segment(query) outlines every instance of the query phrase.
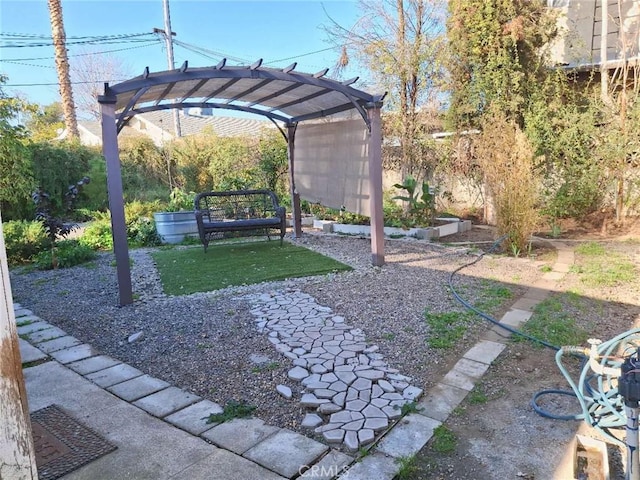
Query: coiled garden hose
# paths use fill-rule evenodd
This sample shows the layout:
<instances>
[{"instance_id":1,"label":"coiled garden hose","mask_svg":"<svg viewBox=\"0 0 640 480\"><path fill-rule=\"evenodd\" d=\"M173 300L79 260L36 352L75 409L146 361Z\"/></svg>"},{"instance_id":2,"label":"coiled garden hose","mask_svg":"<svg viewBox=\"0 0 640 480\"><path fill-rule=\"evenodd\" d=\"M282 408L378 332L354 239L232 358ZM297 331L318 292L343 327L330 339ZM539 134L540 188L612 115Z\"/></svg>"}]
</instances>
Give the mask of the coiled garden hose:
<instances>
[{"instance_id":1,"label":"coiled garden hose","mask_svg":"<svg viewBox=\"0 0 640 480\"><path fill-rule=\"evenodd\" d=\"M624 400L618 392L618 382L621 366L626 359L637 350L640 343L640 327L622 333L611 339L602 343L592 342L592 347L570 346L559 347L525 333L502 323L476 308L460 296L453 285L453 278L458 272L477 263L488 253L492 252L506 239L506 235L496 240L489 250L479 255L474 260L455 269L449 276L448 284L453 296L465 307L491 323L522 337L556 351L555 357L558 367L570 386L571 390L552 389L539 391L532 397L531 404L535 412L546 418L561 420L583 420L596 429L613 443L624 447L626 444L607 431L613 428L624 428L627 422L624 406ZM537 403L541 397L549 394L563 395L575 397L580 405L580 413L569 415L558 415L547 412ZM582 359L580 378L575 382L562 362L565 355L577 356Z\"/></svg>"}]
</instances>

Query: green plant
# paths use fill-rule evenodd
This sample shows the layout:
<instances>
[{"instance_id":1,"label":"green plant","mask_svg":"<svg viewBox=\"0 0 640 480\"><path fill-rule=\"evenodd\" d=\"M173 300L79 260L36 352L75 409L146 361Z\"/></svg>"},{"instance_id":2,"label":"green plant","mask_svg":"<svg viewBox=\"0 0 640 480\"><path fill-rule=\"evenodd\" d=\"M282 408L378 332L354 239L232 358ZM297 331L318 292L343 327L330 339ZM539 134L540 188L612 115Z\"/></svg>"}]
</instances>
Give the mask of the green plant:
<instances>
[{"instance_id":1,"label":"green plant","mask_svg":"<svg viewBox=\"0 0 640 480\"><path fill-rule=\"evenodd\" d=\"M544 273L547 273L553 271L553 270L552 266L548 265L543 265L540 267L540 271Z\"/></svg>"},{"instance_id":2,"label":"green plant","mask_svg":"<svg viewBox=\"0 0 640 480\"><path fill-rule=\"evenodd\" d=\"M267 363L262 365L258 365L252 368L251 372L255 374L267 371L272 371L278 369L281 365L277 362L269 362Z\"/></svg>"},{"instance_id":3,"label":"green plant","mask_svg":"<svg viewBox=\"0 0 640 480\"><path fill-rule=\"evenodd\" d=\"M404 180L402 184L394 184L395 188L406 190L408 196L396 196L392 198L395 200L400 200L408 203L408 213L410 218L417 224L428 225L432 225L435 215L435 195L431 193L430 188L427 182L423 181L420 189L417 181L413 176L409 175Z\"/></svg>"},{"instance_id":4,"label":"green plant","mask_svg":"<svg viewBox=\"0 0 640 480\"><path fill-rule=\"evenodd\" d=\"M170 196L170 200L166 209L166 211L170 212L185 211L189 211L194 209L194 201L196 194L195 192L188 192L188 193L181 189L176 187L171 191Z\"/></svg>"},{"instance_id":5,"label":"green plant","mask_svg":"<svg viewBox=\"0 0 640 480\"><path fill-rule=\"evenodd\" d=\"M16 265L29 262L39 252L47 248L49 241L44 229L42 223L35 221L17 220L3 223L2 227L5 241L5 246L9 265Z\"/></svg>"},{"instance_id":6,"label":"green plant","mask_svg":"<svg viewBox=\"0 0 640 480\"><path fill-rule=\"evenodd\" d=\"M417 471L418 467L416 463L416 459L415 455L405 456L399 457L395 460L398 465L398 471L395 478L399 480L406 480L412 478L413 474Z\"/></svg>"},{"instance_id":7,"label":"green plant","mask_svg":"<svg viewBox=\"0 0 640 480\"><path fill-rule=\"evenodd\" d=\"M52 249L42 251L36 255L35 259L36 267L42 270L47 270L55 268L66 268L81 264L93 260L96 256L95 251L88 246L82 244L77 240L64 240L56 243Z\"/></svg>"},{"instance_id":8,"label":"green plant","mask_svg":"<svg viewBox=\"0 0 640 480\"><path fill-rule=\"evenodd\" d=\"M434 429L431 447L435 451L442 454L449 454L455 452L457 445L457 437L451 430L444 425L441 425Z\"/></svg>"},{"instance_id":9,"label":"green plant","mask_svg":"<svg viewBox=\"0 0 640 480\"><path fill-rule=\"evenodd\" d=\"M577 246L575 251L577 255L576 263L572 267L571 271L580 275L581 281L590 287L599 287L606 286L611 287L632 281L636 276L634 263L626 256L611 250L606 250L604 246L596 242L587 242Z\"/></svg>"},{"instance_id":10,"label":"green plant","mask_svg":"<svg viewBox=\"0 0 640 480\"><path fill-rule=\"evenodd\" d=\"M466 331L470 317L469 313L455 312L433 313L426 311L425 316L430 329L428 340L429 347L440 349L447 349L453 347L458 340L461 339Z\"/></svg>"},{"instance_id":11,"label":"green plant","mask_svg":"<svg viewBox=\"0 0 640 480\"><path fill-rule=\"evenodd\" d=\"M418 413L423 410L423 408L418 406L417 402L413 401L412 402L408 402L403 404L401 408L401 412L403 416L404 416L411 413Z\"/></svg>"},{"instance_id":12,"label":"green plant","mask_svg":"<svg viewBox=\"0 0 640 480\"><path fill-rule=\"evenodd\" d=\"M233 400L229 400L223 408L223 412L209 415L206 423L223 423L238 418L250 417L257 407L246 403Z\"/></svg>"},{"instance_id":13,"label":"green plant","mask_svg":"<svg viewBox=\"0 0 640 480\"><path fill-rule=\"evenodd\" d=\"M522 327L522 331L533 337L544 340L554 345L579 345L586 341L589 335L587 331L578 325L575 320L567 311L565 307L565 302L571 302L571 295L561 294L546 299L535 307L532 316ZM522 337L516 336L513 341L523 341ZM539 347L539 344L535 343L533 344Z\"/></svg>"},{"instance_id":14,"label":"green plant","mask_svg":"<svg viewBox=\"0 0 640 480\"><path fill-rule=\"evenodd\" d=\"M84 230L79 240L83 244L95 250L113 250L113 242L110 217L109 212L98 214L97 216Z\"/></svg>"},{"instance_id":15,"label":"green plant","mask_svg":"<svg viewBox=\"0 0 640 480\"><path fill-rule=\"evenodd\" d=\"M488 399L487 395L480 388L476 386L469 394L468 399L469 403L473 405L478 405L487 403Z\"/></svg>"}]
</instances>

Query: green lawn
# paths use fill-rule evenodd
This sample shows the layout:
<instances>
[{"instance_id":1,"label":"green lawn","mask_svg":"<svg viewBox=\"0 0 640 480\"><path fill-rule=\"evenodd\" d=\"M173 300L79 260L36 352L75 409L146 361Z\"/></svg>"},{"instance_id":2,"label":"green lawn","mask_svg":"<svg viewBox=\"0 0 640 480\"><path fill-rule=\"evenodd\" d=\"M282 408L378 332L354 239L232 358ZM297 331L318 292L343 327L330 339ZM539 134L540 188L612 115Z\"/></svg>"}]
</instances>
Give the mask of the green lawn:
<instances>
[{"instance_id":1,"label":"green lawn","mask_svg":"<svg viewBox=\"0 0 640 480\"><path fill-rule=\"evenodd\" d=\"M351 270L351 267L325 256L302 247L296 246L286 242L281 246L279 242L254 242L217 245L210 245L206 254L201 247L165 250L153 253L161 279L165 293L171 295L183 295L199 292L211 291L231 286L245 285L290 278L327 274L333 272Z\"/></svg>"}]
</instances>

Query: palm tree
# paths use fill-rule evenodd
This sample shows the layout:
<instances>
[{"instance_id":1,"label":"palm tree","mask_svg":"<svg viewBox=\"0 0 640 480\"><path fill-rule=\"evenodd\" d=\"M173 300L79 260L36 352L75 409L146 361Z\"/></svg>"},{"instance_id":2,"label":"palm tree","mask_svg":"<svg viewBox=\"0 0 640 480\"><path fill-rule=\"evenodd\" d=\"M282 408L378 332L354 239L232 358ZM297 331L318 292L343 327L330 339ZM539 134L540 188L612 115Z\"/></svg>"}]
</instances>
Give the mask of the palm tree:
<instances>
[{"instance_id":1,"label":"palm tree","mask_svg":"<svg viewBox=\"0 0 640 480\"><path fill-rule=\"evenodd\" d=\"M78 129L70 77L68 59L66 47L66 38L63 21L61 0L48 0L48 5L50 16L56 66L59 84L61 100L67 132L69 137L75 139L79 138L79 134Z\"/></svg>"}]
</instances>

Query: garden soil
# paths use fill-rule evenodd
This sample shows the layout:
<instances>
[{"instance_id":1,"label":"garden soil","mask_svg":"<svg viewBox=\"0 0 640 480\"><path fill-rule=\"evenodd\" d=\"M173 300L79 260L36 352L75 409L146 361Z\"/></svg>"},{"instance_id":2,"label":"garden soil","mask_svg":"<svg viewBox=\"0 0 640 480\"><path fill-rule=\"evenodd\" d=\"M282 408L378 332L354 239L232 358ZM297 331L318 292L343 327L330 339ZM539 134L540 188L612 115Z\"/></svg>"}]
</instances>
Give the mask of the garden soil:
<instances>
[{"instance_id":1,"label":"garden soil","mask_svg":"<svg viewBox=\"0 0 640 480\"><path fill-rule=\"evenodd\" d=\"M531 404L533 395L545 389L570 389L556 364L554 351L523 341L510 341L505 350L462 403L445 423L446 429L453 434L452 451L446 452L432 439L415 457L404 470L405 478L417 479L498 480L518 479L537 480L573 480L576 434L604 441L597 430L582 421L567 421L552 419L535 412ZM592 336L606 341L619 333L640 325L640 292L638 278L640 271L640 220L631 221L623 228L615 227L609 216L599 215L579 223L574 221L562 223L559 239L572 247L586 241L604 242L607 249L625 254L635 262L636 280L628 285L595 289L586 288L575 273L569 272L560 283L561 290L580 293L577 304L565 305L580 326L586 328ZM566 415L580 413L580 408L575 397L558 395L543 395L538 404L551 414ZM496 235L489 227L474 227L471 231L444 239L448 243L476 243L481 248ZM607 442L610 476L611 480L624 479L625 450ZM546 232L540 231L531 253L547 254ZM576 474L576 479L599 479L596 467L593 472ZM569 360L569 370L576 376L580 370L576 360ZM624 431L614 430L613 435L623 439ZM595 466L593 457L589 464Z\"/></svg>"}]
</instances>

